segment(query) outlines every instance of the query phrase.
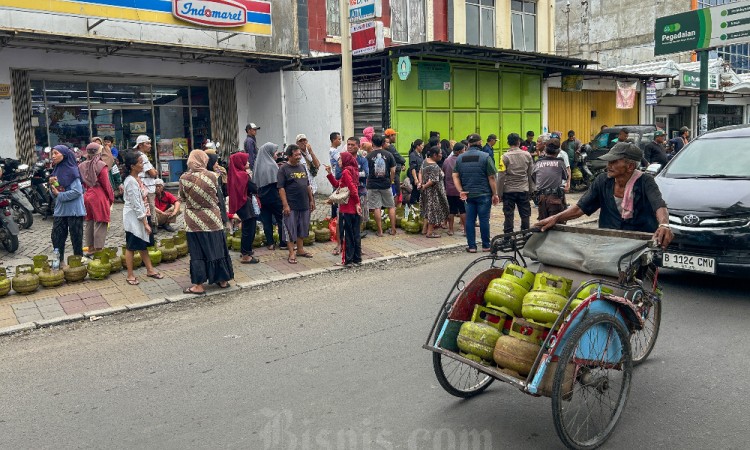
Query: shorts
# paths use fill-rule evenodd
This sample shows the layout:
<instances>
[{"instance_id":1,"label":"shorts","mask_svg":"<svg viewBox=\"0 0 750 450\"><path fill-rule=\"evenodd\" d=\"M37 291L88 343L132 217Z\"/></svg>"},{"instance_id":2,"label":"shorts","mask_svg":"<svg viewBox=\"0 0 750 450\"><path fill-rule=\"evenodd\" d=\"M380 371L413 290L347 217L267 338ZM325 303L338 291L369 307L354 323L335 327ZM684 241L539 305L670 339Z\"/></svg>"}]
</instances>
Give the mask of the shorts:
<instances>
[{"instance_id":1,"label":"shorts","mask_svg":"<svg viewBox=\"0 0 750 450\"><path fill-rule=\"evenodd\" d=\"M283 217L284 226L287 232L288 239L290 242L294 242L299 238L305 238L309 236L310 218L310 209L306 210L291 210L289 215Z\"/></svg>"},{"instance_id":2,"label":"shorts","mask_svg":"<svg viewBox=\"0 0 750 450\"><path fill-rule=\"evenodd\" d=\"M390 188L388 189L368 189L367 204L368 209L379 209L384 207L389 208L395 207L394 197Z\"/></svg>"},{"instance_id":3,"label":"shorts","mask_svg":"<svg viewBox=\"0 0 750 450\"><path fill-rule=\"evenodd\" d=\"M466 214L465 203L459 196L451 196L447 196L449 208L449 215Z\"/></svg>"}]
</instances>

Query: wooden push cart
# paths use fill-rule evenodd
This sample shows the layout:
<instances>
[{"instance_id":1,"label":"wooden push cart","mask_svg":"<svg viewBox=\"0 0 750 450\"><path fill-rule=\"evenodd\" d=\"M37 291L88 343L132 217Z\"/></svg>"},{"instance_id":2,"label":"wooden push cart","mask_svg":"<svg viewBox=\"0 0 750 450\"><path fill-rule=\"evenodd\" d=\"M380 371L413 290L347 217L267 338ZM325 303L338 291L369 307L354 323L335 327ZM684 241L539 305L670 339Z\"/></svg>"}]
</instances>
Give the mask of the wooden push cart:
<instances>
[{"instance_id":1,"label":"wooden push cart","mask_svg":"<svg viewBox=\"0 0 750 450\"><path fill-rule=\"evenodd\" d=\"M493 239L490 255L481 257L469 264L454 283L443 304L423 348L433 352L434 371L441 386L452 395L465 398L481 393L495 380L506 382L531 395L551 397L554 423L558 435L567 447L579 449L596 448L605 442L614 429L626 403L632 379L633 366L645 360L653 348L658 334L661 315L661 292L657 284L659 251L650 240L651 234L559 226L544 236L537 229L497 236ZM561 273L581 284L570 296L545 337L540 340L540 349L527 376L469 357L457 348L457 336L463 323L471 320L491 281L501 276L509 263L529 268L523 250L530 239L547 238L556 233L564 237L571 232L586 240L629 240L635 247L616 259L616 277L592 274L566 268L547 265L542 261L538 269L551 273ZM588 289L590 294L574 308L570 308L579 293ZM466 276L482 264L489 264L488 268L471 279Z\"/></svg>"}]
</instances>

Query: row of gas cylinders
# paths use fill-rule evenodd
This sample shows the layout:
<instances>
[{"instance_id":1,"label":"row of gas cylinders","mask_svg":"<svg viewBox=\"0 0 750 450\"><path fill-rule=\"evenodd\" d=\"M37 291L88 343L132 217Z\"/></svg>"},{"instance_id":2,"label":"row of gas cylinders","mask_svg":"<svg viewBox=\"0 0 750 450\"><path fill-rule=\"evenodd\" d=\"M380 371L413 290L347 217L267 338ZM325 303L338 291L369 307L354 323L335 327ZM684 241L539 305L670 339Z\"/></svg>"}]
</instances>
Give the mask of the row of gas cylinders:
<instances>
[{"instance_id":1,"label":"row of gas cylinders","mask_svg":"<svg viewBox=\"0 0 750 450\"><path fill-rule=\"evenodd\" d=\"M82 282L88 274L89 279L102 280L126 267L125 254L125 245L121 256L116 247L111 247L95 252L92 258L86 265L80 255L70 255L67 259L67 266L61 269L53 269L47 255L37 255L32 258L33 264L24 264L16 267L15 276L11 279L6 272L5 268L0 267L0 297L6 295L12 290L19 294L27 294L36 291L39 286L50 288L59 286L66 282L71 283ZM182 256L186 256L189 252L184 231L180 231L172 238L162 239L159 246L148 247L148 254L154 267L162 262L171 262ZM142 263L140 252L134 252L133 259L133 267L137 269Z\"/></svg>"},{"instance_id":2,"label":"row of gas cylinders","mask_svg":"<svg viewBox=\"0 0 750 450\"><path fill-rule=\"evenodd\" d=\"M491 365L493 361L498 367L524 377L529 374L535 359L552 326L567 302L572 285L572 280L562 277L542 272L535 274L522 267L510 264L506 267L501 277L491 281L484 295L485 305L476 305L470 322L463 322L457 337L457 345L463 356L486 365ZM574 309L600 287L592 285L582 290L570 307ZM608 288L602 288L603 292L612 293Z\"/></svg>"}]
</instances>

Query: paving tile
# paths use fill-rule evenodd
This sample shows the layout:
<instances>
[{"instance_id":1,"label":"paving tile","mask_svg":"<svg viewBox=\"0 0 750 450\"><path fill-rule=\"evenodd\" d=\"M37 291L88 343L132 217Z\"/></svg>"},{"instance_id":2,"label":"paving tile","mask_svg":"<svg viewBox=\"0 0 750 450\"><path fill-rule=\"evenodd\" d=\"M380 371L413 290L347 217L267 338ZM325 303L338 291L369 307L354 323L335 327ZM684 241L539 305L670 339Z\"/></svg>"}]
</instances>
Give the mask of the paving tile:
<instances>
[{"instance_id":1,"label":"paving tile","mask_svg":"<svg viewBox=\"0 0 750 450\"><path fill-rule=\"evenodd\" d=\"M17 320L19 324L27 323L29 322L33 322L44 319L41 314L37 312L36 314L17 315Z\"/></svg>"},{"instance_id":2,"label":"paving tile","mask_svg":"<svg viewBox=\"0 0 750 450\"><path fill-rule=\"evenodd\" d=\"M50 312L41 311L41 315L43 319L51 319L57 317L65 316L67 313L61 309L60 309L56 311L48 311Z\"/></svg>"},{"instance_id":3,"label":"paving tile","mask_svg":"<svg viewBox=\"0 0 750 450\"><path fill-rule=\"evenodd\" d=\"M47 313L57 311L63 311L62 305L61 307L59 303L55 305L47 305L39 307L38 310L42 313Z\"/></svg>"},{"instance_id":4,"label":"paving tile","mask_svg":"<svg viewBox=\"0 0 750 450\"><path fill-rule=\"evenodd\" d=\"M88 306L96 304L100 304L105 302L104 298L102 296L98 295L97 296L85 298L86 299L82 299L83 303Z\"/></svg>"},{"instance_id":5,"label":"paving tile","mask_svg":"<svg viewBox=\"0 0 750 450\"><path fill-rule=\"evenodd\" d=\"M50 305L54 305L59 306L59 302L57 298L43 298L45 299L36 300L34 303L39 307L47 306Z\"/></svg>"},{"instance_id":6,"label":"paving tile","mask_svg":"<svg viewBox=\"0 0 750 450\"><path fill-rule=\"evenodd\" d=\"M91 290L89 291L80 293L79 295L81 299L85 300L86 299L96 297L101 297L101 294L96 290Z\"/></svg>"},{"instance_id":7,"label":"paving tile","mask_svg":"<svg viewBox=\"0 0 750 450\"><path fill-rule=\"evenodd\" d=\"M0 318L0 328L3 328L12 326L20 324L19 323L15 316L11 318Z\"/></svg>"},{"instance_id":8,"label":"paving tile","mask_svg":"<svg viewBox=\"0 0 750 450\"><path fill-rule=\"evenodd\" d=\"M19 311L30 310L37 310L37 305L33 302L27 302L29 301L21 303L15 304L12 305L13 310L17 312Z\"/></svg>"}]
</instances>

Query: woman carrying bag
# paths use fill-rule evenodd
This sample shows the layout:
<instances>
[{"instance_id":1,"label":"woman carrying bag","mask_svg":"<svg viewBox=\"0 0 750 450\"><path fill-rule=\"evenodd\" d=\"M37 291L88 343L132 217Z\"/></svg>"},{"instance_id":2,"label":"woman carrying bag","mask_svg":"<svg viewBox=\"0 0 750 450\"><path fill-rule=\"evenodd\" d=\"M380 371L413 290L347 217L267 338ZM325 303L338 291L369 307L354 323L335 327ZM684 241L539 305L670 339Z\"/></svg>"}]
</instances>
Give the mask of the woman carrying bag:
<instances>
[{"instance_id":1,"label":"woman carrying bag","mask_svg":"<svg viewBox=\"0 0 750 450\"><path fill-rule=\"evenodd\" d=\"M334 188L342 189L346 188L349 192L348 201L340 204L340 229L343 235L341 240L343 244L342 255L342 265L346 266L357 265L362 263L360 230L361 218L361 206L358 191L358 165L354 156L345 151L339 153L338 159L339 165L342 169L341 179L336 180L332 173L330 166L326 166L328 180Z\"/></svg>"}]
</instances>

